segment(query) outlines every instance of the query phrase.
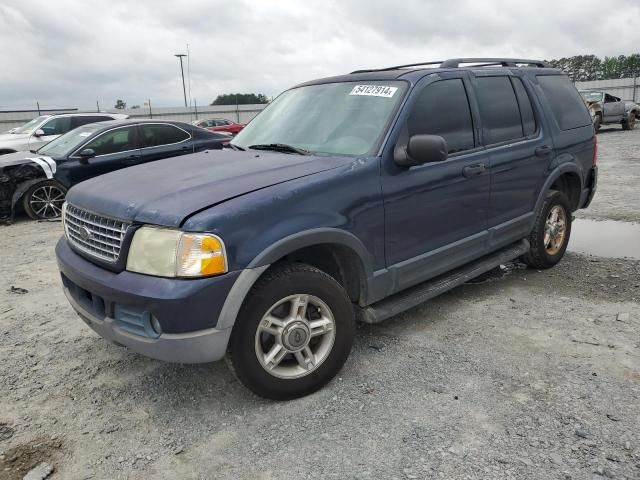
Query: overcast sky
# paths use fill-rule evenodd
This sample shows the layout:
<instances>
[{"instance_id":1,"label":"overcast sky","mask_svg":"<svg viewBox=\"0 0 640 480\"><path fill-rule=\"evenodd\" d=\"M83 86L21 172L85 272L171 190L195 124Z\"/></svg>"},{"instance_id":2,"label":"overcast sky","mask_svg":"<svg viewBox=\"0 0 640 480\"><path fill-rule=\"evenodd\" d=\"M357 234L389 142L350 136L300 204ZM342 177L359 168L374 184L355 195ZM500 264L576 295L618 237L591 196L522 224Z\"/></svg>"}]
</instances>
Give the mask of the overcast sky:
<instances>
[{"instance_id":1,"label":"overcast sky","mask_svg":"<svg viewBox=\"0 0 640 480\"><path fill-rule=\"evenodd\" d=\"M640 0L483 0L404 0L396 1L370 0L226 0L193 0L186 2L158 0L2 0L0 7L0 51L3 57L0 75L0 108L33 106L37 99L42 106L89 107L99 100L101 108L111 108L120 97L131 106L150 98L154 106L179 106L183 101L179 65L174 53L186 53L187 42L190 50L191 95L199 104L210 103L219 93L254 92L274 96L291 85L314 78L344 73L366 67L377 67L462 56L514 56L548 58L594 53L598 56L628 54L640 51Z\"/></svg>"}]
</instances>

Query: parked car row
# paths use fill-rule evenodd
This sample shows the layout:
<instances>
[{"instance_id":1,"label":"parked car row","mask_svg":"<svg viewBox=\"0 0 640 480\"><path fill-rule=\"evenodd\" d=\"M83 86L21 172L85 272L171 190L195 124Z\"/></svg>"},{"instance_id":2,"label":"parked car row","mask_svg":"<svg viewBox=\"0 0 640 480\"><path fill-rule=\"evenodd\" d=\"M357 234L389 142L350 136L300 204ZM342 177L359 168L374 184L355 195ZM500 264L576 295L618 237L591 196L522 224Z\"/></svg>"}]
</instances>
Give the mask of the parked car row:
<instances>
[{"instance_id":1,"label":"parked car row","mask_svg":"<svg viewBox=\"0 0 640 480\"><path fill-rule=\"evenodd\" d=\"M630 130L634 128L636 120L640 118L640 106L634 102L630 101L623 101L619 98L601 90L580 90L579 92L584 100L589 110L596 132L600 130L601 125L620 124L623 130Z\"/></svg>"},{"instance_id":2,"label":"parked car row","mask_svg":"<svg viewBox=\"0 0 640 480\"><path fill-rule=\"evenodd\" d=\"M47 115L40 116L19 127L14 128L3 134L0 134L0 155L20 151L36 150L55 139L59 136L83 125L103 121L127 119L128 115L105 113L96 112L98 113L70 113Z\"/></svg>"},{"instance_id":3,"label":"parked car row","mask_svg":"<svg viewBox=\"0 0 640 480\"><path fill-rule=\"evenodd\" d=\"M210 119L204 119L193 122L193 125L212 131L219 132L227 132L233 135L238 134L245 126L245 124L231 121L226 119L220 118L214 118Z\"/></svg>"},{"instance_id":4,"label":"parked car row","mask_svg":"<svg viewBox=\"0 0 640 480\"><path fill-rule=\"evenodd\" d=\"M55 139L38 149L23 147L22 151L0 155L0 220L12 220L16 207L22 207L32 219L50 219L60 216L67 189L81 181L119 169L170 157L213 149L219 149L230 142L230 136L205 130L180 122L153 120L112 120L86 124L61 135L56 135ZM45 120L45 126L40 119L27 129L23 127L18 131L34 132L48 126L51 120ZM73 115L75 116L56 116L56 120L62 118L72 121L79 119L84 120L95 117Z\"/></svg>"}]
</instances>

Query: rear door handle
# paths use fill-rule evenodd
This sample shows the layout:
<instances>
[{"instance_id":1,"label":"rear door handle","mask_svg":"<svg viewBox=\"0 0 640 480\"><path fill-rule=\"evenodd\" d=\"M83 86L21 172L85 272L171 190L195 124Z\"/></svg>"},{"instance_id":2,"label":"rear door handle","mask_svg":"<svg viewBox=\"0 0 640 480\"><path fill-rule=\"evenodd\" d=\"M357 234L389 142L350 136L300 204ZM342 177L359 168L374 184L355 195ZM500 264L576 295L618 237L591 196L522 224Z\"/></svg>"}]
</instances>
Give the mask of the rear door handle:
<instances>
[{"instance_id":1,"label":"rear door handle","mask_svg":"<svg viewBox=\"0 0 640 480\"><path fill-rule=\"evenodd\" d=\"M536 156L541 157L548 155L552 153L552 149L549 145L545 145L543 146L537 147L534 152Z\"/></svg>"},{"instance_id":2,"label":"rear door handle","mask_svg":"<svg viewBox=\"0 0 640 480\"><path fill-rule=\"evenodd\" d=\"M468 178L470 177L479 175L485 172L486 168L485 164L481 163L480 164L476 164L464 167L462 171L463 176Z\"/></svg>"}]
</instances>

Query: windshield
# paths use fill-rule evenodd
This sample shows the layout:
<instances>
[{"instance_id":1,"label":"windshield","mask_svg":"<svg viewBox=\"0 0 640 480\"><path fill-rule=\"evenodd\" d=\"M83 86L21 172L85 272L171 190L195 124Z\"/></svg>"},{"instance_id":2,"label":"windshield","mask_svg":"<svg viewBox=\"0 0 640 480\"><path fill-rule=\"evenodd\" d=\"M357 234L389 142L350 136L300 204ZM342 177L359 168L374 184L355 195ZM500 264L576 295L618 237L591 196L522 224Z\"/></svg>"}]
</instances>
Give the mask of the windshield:
<instances>
[{"instance_id":1,"label":"windshield","mask_svg":"<svg viewBox=\"0 0 640 480\"><path fill-rule=\"evenodd\" d=\"M52 157L65 157L72 153L91 136L94 132L103 127L93 124L89 124L70 131L60 136L38 150L38 153Z\"/></svg>"},{"instance_id":2,"label":"windshield","mask_svg":"<svg viewBox=\"0 0 640 480\"><path fill-rule=\"evenodd\" d=\"M407 84L402 81L372 81L361 84L350 82L323 84L301 87L286 91L254 119L235 137L232 144L245 149L255 145L283 144L314 153L357 155L371 154L389 123L407 88Z\"/></svg>"},{"instance_id":3,"label":"windshield","mask_svg":"<svg viewBox=\"0 0 640 480\"><path fill-rule=\"evenodd\" d=\"M45 120L50 117L44 116L40 116L19 127L13 129L12 128L10 132L14 134L29 134L35 131L36 127L38 126Z\"/></svg>"},{"instance_id":4,"label":"windshield","mask_svg":"<svg viewBox=\"0 0 640 480\"><path fill-rule=\"evenodd\" d=\"M580 91L580 93L584 100L588 102L592 102L601 101L602 99L602 92L601 92Z\"/></svg>"}]
</instances>

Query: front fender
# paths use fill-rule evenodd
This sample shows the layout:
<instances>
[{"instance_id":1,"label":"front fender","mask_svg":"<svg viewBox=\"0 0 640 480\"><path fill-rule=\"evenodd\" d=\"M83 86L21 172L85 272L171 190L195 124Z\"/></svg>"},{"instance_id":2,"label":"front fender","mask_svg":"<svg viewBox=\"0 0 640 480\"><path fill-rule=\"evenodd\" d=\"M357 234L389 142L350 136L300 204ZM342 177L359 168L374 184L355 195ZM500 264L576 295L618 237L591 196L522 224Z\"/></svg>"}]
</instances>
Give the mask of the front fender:
<instances>
[{"instance_id":1,"label":"front fender","mask_svg":"<svg viewBox=\"0 0 640 480\"><path fill-rule=\"evenodd\" d=\"M362 262L365 273L369 276L373 273L371 256L362 242L354 235L344 230L333 228L315 228L290 235L281 239L268 247L256 256L253 261L249 264L248 268L253 268L273 263L284 256L297 250L315 245L324 244L335 244L350 248L356 253Z\"/></svg>"}]
</instances>

